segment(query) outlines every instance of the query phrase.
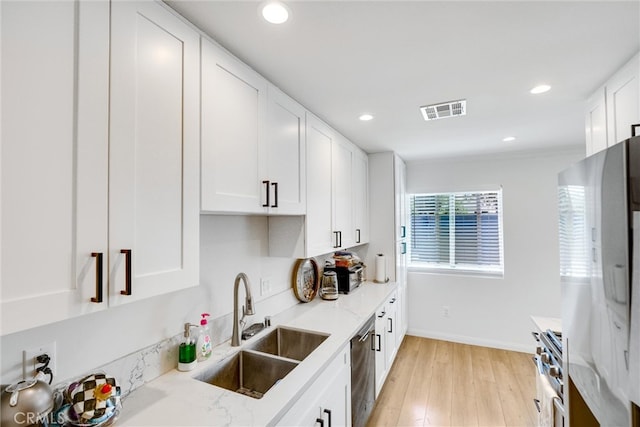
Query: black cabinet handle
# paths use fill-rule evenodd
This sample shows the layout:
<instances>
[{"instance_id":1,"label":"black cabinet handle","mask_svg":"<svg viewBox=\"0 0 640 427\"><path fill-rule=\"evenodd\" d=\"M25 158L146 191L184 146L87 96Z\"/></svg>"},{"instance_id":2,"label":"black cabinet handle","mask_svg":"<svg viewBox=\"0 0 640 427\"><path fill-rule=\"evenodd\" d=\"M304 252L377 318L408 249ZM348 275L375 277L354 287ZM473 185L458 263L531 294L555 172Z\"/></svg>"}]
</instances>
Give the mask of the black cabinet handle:
<instances>
[{"instance_id":1,"label":"black cabinet handle","mask_svg":"<svg viewBox=\"0 0 640 427\"><path fill-rule=\"evenodd\" d=\"M275 204L271 205L271 207L276 208L278 207L278 183L276 182L274 182L270 185L274 188L274 192ZM269 203L267 200L267 204Z\"/></svg>"},{"instance_id":2,"label":"black cabinet handle","mask_svg":"<svg viewBox=\"0 0 640 427\"><path fill-rule=\"evenodd\" d=\"M379 318L385 317L384 316L386 313L386 311L383 311L382 313L378 315L378 319Z\"/></svg>"},{"instance_id":3,"label":"black cabinet handle","mask_svg":"<svg viewBox=\"0 0 640 427\"><path fill-rule=\"evenodd\" d=\"M400 227L401 229L401 234L400 236L401 238L405 238L406 236L406 226L402 226Z\"/></svg>"},{"instance_id":4,"label":"black cabinet handle","mask_svg":"<svg viewBox=\"0 0 640 427\"><path fill-rule=\"evenodd\" d=\"M393 333L393 320L392 318L388 318L389 322L389 328L388 332L391 333Z\"/></svg>"},{"instance_id":5,"label":"black cabinet handle","mask_svg":"<svg viewBox=\"0 0 640 427\"><path fill-rule=\"evenodd\" d=\"M335 235L334 248L338 248L340 247L339 242L339 231L334 231L333 234Z\"/></svg>"},{"instance_id":6,"label":"black cabinet handle","mask_svg":"<svg viewBox=\"0 0 640 427\"><path fill-rule=\"evenodd\" d=\"M339 239L338 247L341 247L342 245L342 232L340 231L338 231L338 235Z\"/></svg>"},{"instance_id":7,"label":"black cabinet handle","mask_svg":"<svg viewBox=\"0 0 640 427\"><path fill-rule=\"evenodd\" d=\"M96 258L96 281L95 279L96 286L96 290L95 295L97 296L91 298L91 301L95 303L103 303L103 253L99 252L92 252L90 256Z\"/></svg>"},{"instance_id":8,"label":"black cabinet handle","mask_svg":"<svg viewBox=\"0 0 640 427\"><path fill-rule=\"evenodd\" d=\"M535 332L532 331L531 333L536 342L540 342L539 333Z\"/></svg>"},{"instance_id":9,"label":"black cabinet handle","mask_svg":"<svg viewBox=\"0 0 640 427\"><path fill-rule=\"evenodd\" d=\"M321 427L324 427L324 420L321 418L317 418L316 421L316 423L319 423Z\"/></svg>"},{"instance_id":10,"label":"black cabinet handle","mask_svg":"<svg viewBox=\"0 0 640 427\"><path fill-rule=\"evenodd\" d=\"M125 289L120 291L120 294L125 295L132 295L132 253L131 249L123 249L119 252L125 255Z\"/></svg>"},{"instance_id":11,"label":"black cabinet handle","mask_svg":"<svg viewBox=\"0 0 640 427\"><path fill-rule=\"evenodd\" d=\"M538 413L542 412L541 411L540 402L541 401L537 399L533 399L535 405Z\"/></svg>"},{"instance_id":12,"label":"black cabinet handle","mask_svg":"<svg viewBox=\"0 0 640 427\"><path fill-rule=\"evenodd\" d=\"M376 334L377 340L378 338L378 343L376 351L380 352L381 350L381 336L380 334Z\"/></svg>"},{"instance_id":13,"label":"black cabinet handle","mask_svg":"<svg viewBox=\"0 0 640 427\"><path fill-rule=\"evenodd\" d=\"M640 124L632 124L631 127L631 136L634 137L636 136L636 129L640 127Z\"/></svg>"},{"instance_id":14,"label":"black cabinet handle","mask_svg":"<svg viewBox=\"0 0 640 427\"><path fill-rule=\"evenodd\" d=\"M356 229L356 243L360 243L361 241L361 231L360 229Z\"/></svg>"},{"instance_id":15,"label":"black cabinet handle","mask_svg":"<svg viewBox=\"0 0 640 427\"><path fill-rule=\"evenodd\" d=\"M269 187L270 181L266 180L262 181L262 184L266 185L265 186L266 199L266 203L261 206L265 207L269 207L270 203L270 189Z\"/></svg>"},{"instance_id":16,"label":"black cabinet handle","mask_svg":"<svg viewBox=\"0 0 640 427\"><path fill-rule=\"evenodd\" d=\"M375 340L375 339L378 335L377 334L373 334L372 336L371 334L371 349L372 351L376 351Z\"/></svg>"},{"instance_id":17,"label":"black cabinet handle","mask_svg":"<svg viewBox=\"0 0 640 427\"><path fill-rule=\"evenodd\" d=\"M328 414L328 427L331 427L332 425L331 410L325 409L324 408L324 413Z\"/></svg>"}]
</instances>

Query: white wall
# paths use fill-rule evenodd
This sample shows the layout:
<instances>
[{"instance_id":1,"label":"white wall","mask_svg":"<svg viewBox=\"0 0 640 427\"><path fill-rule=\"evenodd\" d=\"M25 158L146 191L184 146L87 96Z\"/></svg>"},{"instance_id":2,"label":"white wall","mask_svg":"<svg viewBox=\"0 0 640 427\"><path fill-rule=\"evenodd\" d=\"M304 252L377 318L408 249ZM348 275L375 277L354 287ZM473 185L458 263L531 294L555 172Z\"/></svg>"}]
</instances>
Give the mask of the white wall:
<instances>
[{"instance_id":1,"label":"white wall","mask_svg":"<svg viewBox=\"0 0 640 427\"><path fill-rule=\"evenodd\" d=\"M513 350L529 351L533 348L530 315L561 317L558 251L556 186L558 173L584 156L584 151L578 150L574 152L559 152L508 158L479 158L462 160L409 162L407 166L407 193L481 190L503 185L504 278L495 278L432 274L408 271L409 334ZM449 317L443 317L443 306L449 306Z\"/></svg>"},{"instance_id":2,"label":"white wall","mask_svg":"<svg viewBox=\"0 0 640 427\"><path fill-rule=\"evenodd\" d=\"M214 341L222 342L231 336L234 277L240 272L245 272L250 279L257 312L249 322L262 321L265 315L273 315L297 303L291 288L291 277L295 259L268 257L268 219L264 217L236 216L201 216L201 286L113 308L100 312L1 337L1 359L0 384L7 384L22 379L22 351L55 341L57 346L56 382L74 377L133 352L181 333L185 322L198 323L200 313L204 311L211 313L220 327L213 331ZM272 290L268 295L260 296L260 278L266 278L270 280ZM244 299L244 291L240 290L240 298Z\"/></svg>"}]
</instances>

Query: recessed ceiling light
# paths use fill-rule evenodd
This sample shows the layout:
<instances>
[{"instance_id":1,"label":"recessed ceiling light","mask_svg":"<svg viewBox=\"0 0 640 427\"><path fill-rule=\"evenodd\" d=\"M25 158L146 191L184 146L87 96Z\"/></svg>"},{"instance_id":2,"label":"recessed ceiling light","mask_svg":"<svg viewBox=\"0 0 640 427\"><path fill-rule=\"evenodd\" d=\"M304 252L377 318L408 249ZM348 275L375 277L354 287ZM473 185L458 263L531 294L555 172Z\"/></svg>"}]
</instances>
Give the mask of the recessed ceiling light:
<instances>
[{"instance_id":1,"label":"recessed ceiling light","mask_svg":"<svg viewBox=\"0 0 640 427\"><path fill-rule=\"evenodd\" d=\"M544 93L550 90L551 88L551 86L544 84L543 85L539 85L531 89L530 92L532 94L539 94Z\"/></svg>"},{"instance_id":2,"label":"recessed ceiling light","mask_svg":"<svg viewBox=\"0 0 640 427\"><path fill-rule=\"evenodd\" d=\"M515 140L516 138L512 136L508 136L508 137L503 138L503 142L511 142Z\"/></svg>"},{"instance_id":3,"label":"recessed ceiling light","mask_svg":"<svg viewBox=\"0 0 640 427\"><path fill-rule=\"evenodd\" d=\"M359 116L359 120L364 121L369 121L373 119L374 117L370 114L363 114Z\"/></svg>"},{"instance_id":4,"label":"recessed ceiling light","mask_svg":"<svg viewBox=\"0 0 640 427\"><path fill-rule=\"evenodd\" d=\"M287 5L279 1L268 1L260 4L260 10L262 15L265 20L271 23L276 24L281 24L287 21L290 14L290 10Z\"/></svg>"}]
</instances>

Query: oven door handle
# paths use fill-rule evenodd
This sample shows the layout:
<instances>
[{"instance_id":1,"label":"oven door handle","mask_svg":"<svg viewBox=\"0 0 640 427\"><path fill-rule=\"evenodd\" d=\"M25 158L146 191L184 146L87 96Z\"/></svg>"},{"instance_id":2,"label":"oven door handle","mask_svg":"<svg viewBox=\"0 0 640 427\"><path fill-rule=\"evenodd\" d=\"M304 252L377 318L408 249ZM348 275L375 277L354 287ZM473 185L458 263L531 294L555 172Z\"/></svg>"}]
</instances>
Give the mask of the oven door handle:
<instances>
[{"instance_id":1,"label":"oven door handle","mask_svg":"<svg viewBox=\"0 0 640 427\"><path fill-rule=\"evenodd\" d=\"M565 410L561 401L559 397L554 397L553 400L553 404L555 409L564 417L565 417Z\"/></svg>"},{"instance_id":2,"label":"oven door handle","mask_svg":"<svg viewBox=\"0 0 640 427\"><path fill-rule=\"evenodd\" d=\"M544 368L539 356L535 355L537 356L533 356L532 359L535 365L537 366L538 372L540 375L544 375Z\"/></svg>"},{"instance_id":3,"label":"oven door handle","mask_svg":"<svg viewBox=\"0 0 640 427\"><path fill-rule=\"evenodd\" d=\"M533 401L536 407L537 412L540 413L541 411L540 400L535 398L534 397Z\"/></svg>"}]
</instances>

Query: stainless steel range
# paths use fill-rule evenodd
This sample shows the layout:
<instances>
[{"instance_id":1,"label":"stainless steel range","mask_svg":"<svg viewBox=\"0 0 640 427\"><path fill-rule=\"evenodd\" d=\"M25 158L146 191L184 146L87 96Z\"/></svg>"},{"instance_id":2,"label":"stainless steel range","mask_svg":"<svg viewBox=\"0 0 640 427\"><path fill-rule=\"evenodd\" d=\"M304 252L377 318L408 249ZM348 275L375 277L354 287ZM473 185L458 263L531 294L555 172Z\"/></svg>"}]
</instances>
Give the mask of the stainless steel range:
<instances>
[{"instance_id":1,"label":"stainless steel range","mask_svg":"<svg viewBox=\"0 0 640 427\"><path fill-rule=\"evenodd\" d=\"M538 425L556 427L564 427L564 396L565 388L563 376L562 355L562 337L561 332L548 330L537 332L531 332L537 343L536 353L533 357L533 361L537 368L537 394L534 400L539 416Z\"/></svg>"}]
</instances>

